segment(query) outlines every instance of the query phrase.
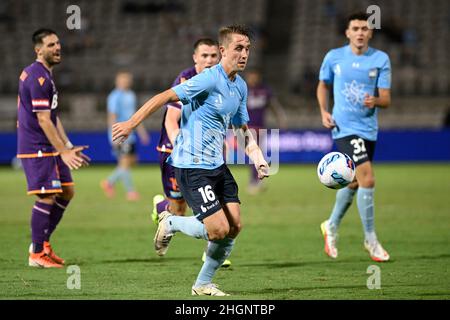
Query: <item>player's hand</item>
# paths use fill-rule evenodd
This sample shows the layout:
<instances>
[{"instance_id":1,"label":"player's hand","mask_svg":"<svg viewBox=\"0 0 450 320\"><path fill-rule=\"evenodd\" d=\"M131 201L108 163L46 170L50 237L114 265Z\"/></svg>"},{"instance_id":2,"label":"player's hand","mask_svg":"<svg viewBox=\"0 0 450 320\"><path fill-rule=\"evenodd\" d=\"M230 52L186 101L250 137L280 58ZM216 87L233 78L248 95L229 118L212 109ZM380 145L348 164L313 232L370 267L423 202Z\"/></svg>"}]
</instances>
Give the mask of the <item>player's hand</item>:
<instances>
[{"instance_id":1,"label":"player's hand","mask_svg":"<svg viewBox=\"0 0 450 320\"><path fill-rule=\"evenodd\" d=\"M72 170L74 170L78 169L83 166L88 158L89 157L85 158L80 154L82 150L86 149L88 147L86 146L79 146L71 149L67 149L61 152L60 153L61 158L66 165Z\"/></svg>"},{"instance_id":2,"label":"player's hand","mask_svg":"<svg viewBox=\"0 0 450 320\"><path fill-rule=\"evenodd\" d=\"M370 96L367 92L365 95L364 103L364 107L365 106L371 109L375 107L376 105L376 99L378 99L374 96Z\"/></svg>"},{"instance_id":3,"label":"player's hand","mask_svg":"<svg viewBox=\"0 0 450 320\"><path fill-rule=\"evenodd\" d=\"M125 122L120 122L113 124L112 129L112 138L113 142L120 144L126 140L131 133L133 129L129 121L123 121Z\"/></svg>"},{"instance_id":4,"label":"player's hand","mask_svg":"<svg viewBox=\"0 0 450 320\"><path fill-rule=\"evenodd\" d=\"M87 145L83 145L85 146L74 146L74 150L75 149L79 150L79 148L83 148L75 154L83 159L83 163L82 166L89 166L91 159L91 158L83 153L82 151L90 147Z\"/></svg>"},{"instance_id":5,"label":"player's hand","mask_svg":"<svg viewBox=\"0 0 450 320\"><path fill-rule=\"evenodd\" d=\"M333 129L336 125L333 119L331 114L330 113L325 111L325 112L322 113L322 124L325 128L329 129Z\"/></svg>"},{"instance_id":6,"label":"player's hand","mask_svg":"<svg viewBox=\"0 0 450 320\"><path fill-rule=\"evenodd\" d=\"M265 160L263 160L257 164L255 162L255 167L257 171L258 175L258 178L261 180L267 177L269 177L269 166Z\"/></svg>"}]
</instances>

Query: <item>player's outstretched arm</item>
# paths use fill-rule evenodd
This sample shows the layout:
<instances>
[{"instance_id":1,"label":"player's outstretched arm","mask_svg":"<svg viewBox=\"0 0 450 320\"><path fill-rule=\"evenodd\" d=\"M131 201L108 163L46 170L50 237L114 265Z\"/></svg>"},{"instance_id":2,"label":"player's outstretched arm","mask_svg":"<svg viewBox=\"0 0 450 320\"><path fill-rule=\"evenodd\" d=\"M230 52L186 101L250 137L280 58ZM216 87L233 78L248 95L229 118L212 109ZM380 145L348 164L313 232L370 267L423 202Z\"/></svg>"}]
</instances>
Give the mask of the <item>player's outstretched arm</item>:
<instances>
[{"instance_id":1,"label":"player's outstretched arm","mask_svg":"<svg viewBox=\"0 0 450 320\"><path fill-rule=\"evenodd\" d=\"M178 97L173 89L169 89L165 91L156 95L146 102L129 120L122 122L117 123L112 126L112 137L113 141L123 142L138 125L147 117L156 111L164 105L170 102L174 102L179 101Z\"/></svg>"},{"instance_id":2,"label":"player's outstretched arm","mask_svg":"<svg viewBox=\"0 0 450 320\"><path fill-rule=\"evenodd\" d=\"M238 142L244 141L245 145L245 150L247 155L253 162L258 173L258 178L263 179L269 176L269 166L264 157L260 148L256 142L252 134L247 125L244 125L234 130L238 137Z\"/></svg>"}]
</instances>

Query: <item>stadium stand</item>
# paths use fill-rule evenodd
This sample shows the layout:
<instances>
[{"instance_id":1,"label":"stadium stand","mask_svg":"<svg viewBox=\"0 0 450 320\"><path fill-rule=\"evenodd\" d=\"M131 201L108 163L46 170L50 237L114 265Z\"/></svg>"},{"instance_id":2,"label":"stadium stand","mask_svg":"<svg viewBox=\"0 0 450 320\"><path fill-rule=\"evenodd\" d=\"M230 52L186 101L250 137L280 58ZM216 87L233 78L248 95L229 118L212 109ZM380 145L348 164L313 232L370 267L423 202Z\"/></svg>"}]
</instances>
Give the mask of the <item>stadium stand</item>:
<instances>
[{"instance_id":1,"label":"stadium stand","mask_svg":"<svg viewBox=\"0 0 450 320\"><path fill-rule=\"evenodd\" d=\"M262 67L280 99L288 108L289 128L320 128L320 121L314 96L318 70L325 53L331 48L343 45L343 18L348 12L375 4L381 7L382 27L373 40L372 45L390 53L394 72L393 81L393 107L380 115L381 128L436 128L441 125L447 109L450 84L449 71L449 2L445 0L421 1L417 0L377 1L341 0L231 0L220 2L201 0L180 1L170 0L123 0L75 1L81 10L81 30L69 30L66 26L67 8L74 1L64 0L2 0L0 6L0 31L5 35L0 42L0 67L2 74L0 81L0 131L11 131L14 127L18 76L21 70L33 60L30 37L34 30L45 25L59 32L63 47L63 64L54 70L59 90L62 116L69 130L102 130L106 128L105 97L112 88L114 75L118 70L126 69L134 73L136 89L141 103L154 92L168 87L179 71L191 65L192 42L200 36L215 37L219 26L237 22L249 25L256 31L250 65ZM272 54L283 34L287 36L286 50ZM157 129L161 119L154 117L145 123L148 128ZM274 21L279 25L279 29L266 30ZM280 16L278 12L287 12Z\"/></svg>"}]
</instances>

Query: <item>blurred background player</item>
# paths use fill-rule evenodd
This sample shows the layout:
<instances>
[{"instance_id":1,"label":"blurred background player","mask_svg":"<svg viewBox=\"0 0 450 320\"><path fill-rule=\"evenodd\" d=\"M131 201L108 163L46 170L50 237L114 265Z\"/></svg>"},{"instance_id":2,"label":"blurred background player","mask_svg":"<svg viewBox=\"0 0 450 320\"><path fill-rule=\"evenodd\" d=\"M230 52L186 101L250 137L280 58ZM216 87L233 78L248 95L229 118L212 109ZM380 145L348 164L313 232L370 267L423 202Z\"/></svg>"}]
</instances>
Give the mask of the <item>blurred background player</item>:
<instances>
[{"instance_id":1,"label":"blurred background player","mask_svg":"<svg viewBox=\"0 0 450 320\"><path fill-rule=\"evenodd\" d=\"M349 45L329 51L325 57L320 70L319 83L317 89L317 97L320 108L323 126L332 130L332 136L339 151L348 154L356 164L356 180L347 187L337 191L335 204L330 218L321 224L321 229L325 242L325 252L332 258L337 258L338 252L336 244L338 235L337 231L341 220L352 203L353 197L357 192L357 204L365 235L364 247L374 261L389 261L389 255L383 248L377 239L374 223L374 191L375 181L372 163L378 130L377 116L378 108L387 108L390 104L391 68L389 56L385 52L369 47L369 41L372 37L373 31L368 24L368 16L364 13L356 13L349 16L347 23L346 36L349 40ZM330 86L333 86L335 103L331 115L328 106L329 102Z\"/></svg>"},{"instance_id":2,"label":"blurred background player","mask_svg":"<svg viewBox=\"0 0 450 320\"><path fill-rule=\"evenodd\" d=\"M221 62L187 81L156 95L148 101L127 122L117 123L113 126L113 139L120 141L126 138L138 124L168 102L183 101L181 127L173 151L168 160L175 168L176 177L181 191L188 204L193 210L195 216L188 217L172 215L168 210L160 214L158 228L154 239L155 249L158 255L162 256L166 254L170 241L176 232L181 232L192 237L208 240L208 245L206 259L191 290L192 295L228 296L211 281L217 270L231 253L235 240L241 229L240 214L240 201L238 195L238 185L224 162L223 152L224 138L230 123L234 126L238 133L245 136L246 152L258 169L261 179L268 176L268 166L259 147L248 130L247 91L245 82L237 73L244 70L248 61L250 46L249 32L245 27L234 25L220 29L219 39ZM214 139L209 135L214 132Z\"/></svg>"},{"instance_id":3,"label":"blurred background player","mask_svg":"<svg viewBox=\"0 0 450 320\"><path fill-rule=\"evenodd\" d=\"M171 164L167 163L167 159L172 151L175 139L178 134L180 129L181 109L182 105L181 102L171 103L166 105L166 109L163 117L160 138L157 148L159 155L163 188L165 196L161 195L156 195L153 200L152 220L157 226L159 213L166 211L179 216L184 216L187 208L186 202L178 186L175 175L175 169ZM194 66L184 70L178 75L171 87L173 87L187 80L200 73L206 68L212 67L218 63L220 59L220 54L217 42L209 38L201 38L195 42L193 56ZM223 267L227 267L231 265L231 261L226 259L222 265ZM202 258L205 259L205 253Z\"/></svg>"},{"instance_id":4,"label":"blurred background player","mask_svg":"<svg viewBox=\"0 0 450 320\"><path fill-rule=\"evenodd\" d=\"M53 66L61 63L61 45L58 37L55 32L49 29L40 29L33 33L32 39L37 58L35 62L24 69L21 74L19 84L17 134L18 132L18 152L17 156L21 161L26 176L28 188L28 195L35 195L39 198L34 204L31 217L31 233L32 243L29 249L29 266L48 268L61 268L65 262L62 258L56 255L50 244L50 237L61 220L64 213L74 195L74 185L70 171L87 164L91 160L80 152L87 147L74 147L68 138L58 115L58 93L52 75Z\"/></svg>"},{"instance_id":5,"label":"blurred background player","mask_svg":"<svg viewBox=\"0 0 450 320\"><path fill-rule=\"evenodd\" d=\"M130 201L135 201L139 199L139 194L135 189L132 180L130 169L137 162L136 149L136 136L133 132L125 142L119 145L112 142L110 129L108 132L109 139L113 149L113 152L118 162L117 166L106 180L101 181L101 186L105 194L109 198L114 197L115 193L114 187L117 181L121 181L125 187L126 193L126 199ZM111 128L114 123L128 120L136 110L137 102L135 93L131 90L132 82L132 75L128 72L120 72L116 75L115 84L115 88L109 95L107 100L108 122L108 128ZM150 140L149 136L146 131L142 123L136 130L143 145L148 145Z\"/></svg>"},{"instance_id":6,"label":"blurred background player","mask_svg":"<svg viewBox=\"0 0 450 320\"><path fill-rule=\"evenodd\" d=\"M280 129L286 128L287 124L287 119L283 107L272 91L270 87L264 83L260 70L253 68L246 71L245 78L248 88L248 96L247 107L250 120L248 126L256 131L256 138L259 143L259 129L266 129L266 112L269 108L273 113L276 119L277 124ZM258 179L258 174L253 164L250 168L251 173L248 188L248 192L251 194L257 194L261 190L262 184L262 180Z\"/></svg>"}]
</instances>

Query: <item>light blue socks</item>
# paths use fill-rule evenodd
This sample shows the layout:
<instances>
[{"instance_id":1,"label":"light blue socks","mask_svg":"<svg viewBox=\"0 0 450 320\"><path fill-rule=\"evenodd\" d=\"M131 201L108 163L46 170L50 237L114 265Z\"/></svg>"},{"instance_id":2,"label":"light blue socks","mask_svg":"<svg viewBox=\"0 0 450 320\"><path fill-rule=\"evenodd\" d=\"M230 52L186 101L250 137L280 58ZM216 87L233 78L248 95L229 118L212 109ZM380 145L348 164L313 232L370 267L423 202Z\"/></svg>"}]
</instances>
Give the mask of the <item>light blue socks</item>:
<instances>
[{"instance_id":1,"label":"light blue socks","mask_svg":"<svg viewBox=\"0 0 450 320\"><path fill-rule=\"evenodd\" d=\"M209 241L208 246L206 252L206 258L195 283L194 286L195 287L211 283L213 277L216 271L229 256L231 252L234 245L235 240L227 237L221 240Z\"/></svg>"},{"instance_id":2,"label":"light blue socks","mask_svg":"<svg viewBox=\"0 0 450 320\"><path fill-rule=\"evenodd\" d=\"M195 216L186 217L182 216L176 216L174 215L169 217L167 221L168 221L170 228L172 232L181 232L189 236L199 239L203 239L208 240L207 232L204 224L198 220Z\"/></svg>"},{"instance_id":3,"label":"light blue socks","mask_svg":"<svg viewBox=\"0 0 450 320\"><path fill-rule=\"evenodd\" d=\"M346 212L352 203L354 195L356 191L347 187L337 191L335 204L329 220L332 227L337 228L339 227L340 223Z\"/></svg>"},{"instance_id":4,"label":"light blue socks","mask_svg":"<svg viewBox=\"0 0 450 320\"><path fill-rule=\"evenodd\" d=\"M358 210L360 215L364 230L365 235L365 239L370 242L376 241L375 229L374 226L374 188L365 188L359 187L357 195L357 202Z\"/></svg>"},{"instance_id":5,"label":"light blue socks","mask_svg":"<svg viewBox=\"0 0 450 320\"><path fill-rule=\"evenodd\" d=\"M114 185L119 179L123 182L126 192L130 192L134 191L134 187L132 181L130 170L125 170L121 168L116 168L113 172L108 178L108 183L109 181L110 185Z\"/></svg>"}]
</instances>

